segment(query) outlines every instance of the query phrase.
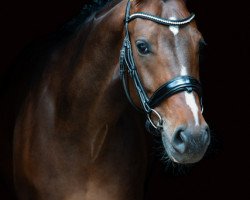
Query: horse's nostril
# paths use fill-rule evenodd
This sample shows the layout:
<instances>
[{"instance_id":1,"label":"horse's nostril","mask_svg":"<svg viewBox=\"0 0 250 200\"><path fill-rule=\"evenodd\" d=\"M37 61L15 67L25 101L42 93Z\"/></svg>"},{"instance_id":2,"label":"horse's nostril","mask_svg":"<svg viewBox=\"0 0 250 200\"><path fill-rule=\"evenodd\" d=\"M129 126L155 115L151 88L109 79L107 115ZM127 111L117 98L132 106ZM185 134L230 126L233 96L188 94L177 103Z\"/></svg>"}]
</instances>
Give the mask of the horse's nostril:
<instances>
[{"instance_id":1,"label":"horse's nostril","mask_svg":"<svg viewBox=\"0 0 250 200\"><path fill-rule=\"evenodd\" d=\"M186 149L187 136L185 134L183 130L178 130L174 135L173 142L172 144L174 149L180 153L184 153Z\"/></svg>"},{"instance_id":2,"label":"horse's nostril","mask_svg":"<svg viewBox=\"0 0 250 200\"><path fill-rule=\"evenodd\" d=\"M172 142L172 146L175 151L181 154L188 153L192 153L190 152L196 153L200 151L203 152L204 149L206 148L210 141L210 133L208 126L204 126L196 128L198 129L190 128L178 128L174 134L173 137Z\"/></svg>"}]
</instances>

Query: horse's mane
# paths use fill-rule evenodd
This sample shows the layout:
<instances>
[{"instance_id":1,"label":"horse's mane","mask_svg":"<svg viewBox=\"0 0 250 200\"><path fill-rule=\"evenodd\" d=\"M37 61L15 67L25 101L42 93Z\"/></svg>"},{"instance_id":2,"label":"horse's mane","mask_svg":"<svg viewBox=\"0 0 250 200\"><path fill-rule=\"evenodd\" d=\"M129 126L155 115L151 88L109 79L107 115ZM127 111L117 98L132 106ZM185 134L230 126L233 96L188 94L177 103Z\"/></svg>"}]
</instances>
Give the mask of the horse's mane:
<instances>
[{"instance_id":1,"label":"horse's mane","mask_svg":"<svg viewBox=\"0 0 250 200\"><path fill-rule=\"evenodd\" d=\"M71 33L75 31L78 27L82 25L84 21L94 13L99 11L100 9L104 7L109 3L113 2L115 0L92 0L90 1L84 5L79 14L73 18L62 27L61 31L65 33L66 32Z\"/></svg>"}]
</instances>

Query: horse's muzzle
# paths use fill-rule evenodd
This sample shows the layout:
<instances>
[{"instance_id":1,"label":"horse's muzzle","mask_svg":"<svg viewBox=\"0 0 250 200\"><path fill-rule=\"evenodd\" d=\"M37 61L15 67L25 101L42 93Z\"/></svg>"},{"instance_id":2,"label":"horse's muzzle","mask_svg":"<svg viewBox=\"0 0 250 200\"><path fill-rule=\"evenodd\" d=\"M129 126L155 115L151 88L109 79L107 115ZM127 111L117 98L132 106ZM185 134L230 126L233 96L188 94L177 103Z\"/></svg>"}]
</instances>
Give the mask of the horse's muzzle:
<instances>
[{"instance_id":1,"label":"horse's muzzle","mask_svg":"<svg viewBox=\"0 0 250 200\"><path fill-rule=\"evenodd\" d=\"M176 129L170 141L166 139L166 133L162 133L162 137L164 146L170 158L175 162L177 162L183 164L193 163L197 162L202 159L210 143L210 133L209 128L207 124L206 124L199 126L194 129L190 128L185 128L185 129L181 127Z\"/></svg>"}]
</instances>

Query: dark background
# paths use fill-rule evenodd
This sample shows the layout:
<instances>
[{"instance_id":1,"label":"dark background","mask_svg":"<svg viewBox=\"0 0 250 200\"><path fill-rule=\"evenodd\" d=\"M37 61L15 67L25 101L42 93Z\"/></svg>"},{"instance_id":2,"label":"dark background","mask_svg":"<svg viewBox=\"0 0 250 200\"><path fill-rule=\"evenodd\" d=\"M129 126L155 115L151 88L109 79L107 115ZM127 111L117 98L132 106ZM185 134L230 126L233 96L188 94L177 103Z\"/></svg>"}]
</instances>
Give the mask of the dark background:
<instances>
[{"instance_id":1,"label":"dark background","mask_svg":"<svg viewBox=\"0 0 250 200\"><path fill-rule=\"evenodd\" d=\"M215 198L250 199L250 161L249 151L250 145L249 141L250 137L249 97L250 87L249 65L250 31L250 9L240 1L240 3L234 3L226 1L190 0L188 3L189 10L195 12L197 16L196 20L198 24L199 28L208 44L205 51L205 59L201 67L201 77L204 89L204 94L205 116L214 136L212 147L207 156L187 173L180 175L173 175L170 170L166 170L163 164L157 160L150 183L149 199L165 199L169 198L180 199L208 199ZM14 62L16 57L27 44L56 30L61 27L64 23L77 14L86 1L82 0L48 0L38 1L24 0L20 1L16 0L0 2L0 39L1 59L0 74L3 74L10 64ZM7 188L0 188L0 192L7 192ZM0 199L9 199L6 197L0 196Z\"/></svg>"}]
</instances>

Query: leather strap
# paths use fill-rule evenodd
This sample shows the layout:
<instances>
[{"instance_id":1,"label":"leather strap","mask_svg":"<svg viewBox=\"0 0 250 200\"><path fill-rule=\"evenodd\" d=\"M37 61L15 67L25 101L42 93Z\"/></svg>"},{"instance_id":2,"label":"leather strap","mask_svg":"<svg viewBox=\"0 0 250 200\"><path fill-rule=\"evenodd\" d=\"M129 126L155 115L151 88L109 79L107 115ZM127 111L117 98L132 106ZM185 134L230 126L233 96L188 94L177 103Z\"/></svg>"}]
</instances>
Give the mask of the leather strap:
<instances>
[{"instance_id":1,"label":"leather strap","mask_svg":"<svg viewBox=\"0 0 250 200\"><path fill-rule=\"evenodd\" d=\"M150 107L154 108L155 107L161 103L164 99L168 98L173 95L180 92L185 91L190 92L195 91L201 98L202 94L201 85L199 81L194 78L190 76L179 76L175 78L166 83L159 88L151 97L148 103Z\"/></svg>"}]
</instances>

